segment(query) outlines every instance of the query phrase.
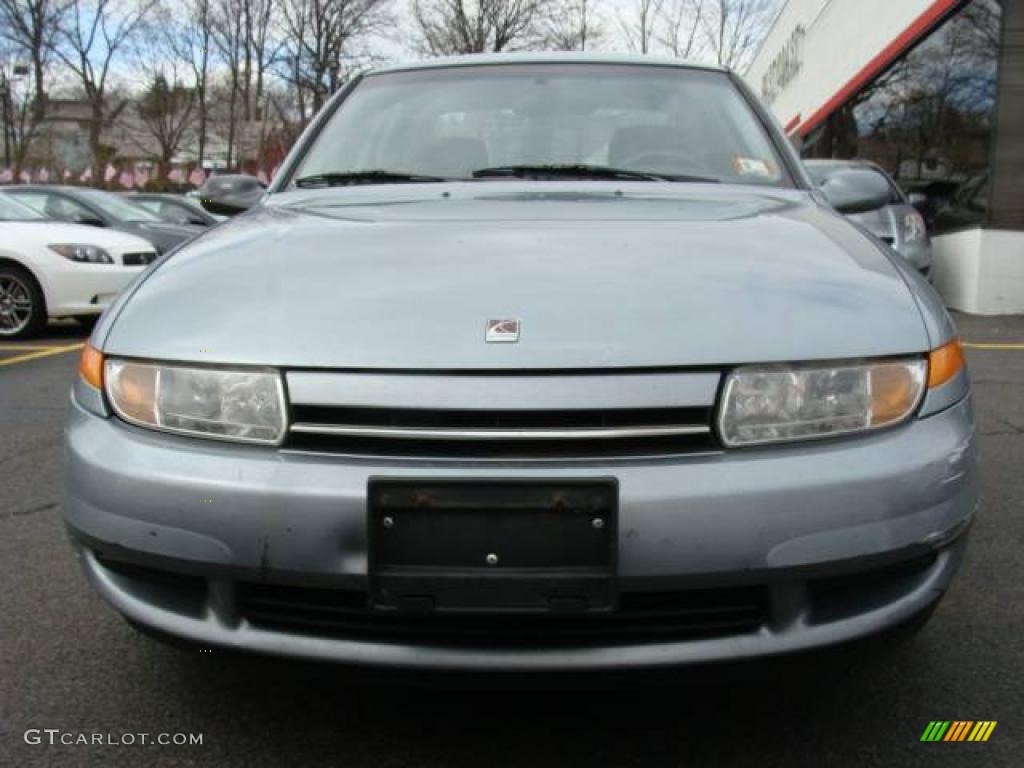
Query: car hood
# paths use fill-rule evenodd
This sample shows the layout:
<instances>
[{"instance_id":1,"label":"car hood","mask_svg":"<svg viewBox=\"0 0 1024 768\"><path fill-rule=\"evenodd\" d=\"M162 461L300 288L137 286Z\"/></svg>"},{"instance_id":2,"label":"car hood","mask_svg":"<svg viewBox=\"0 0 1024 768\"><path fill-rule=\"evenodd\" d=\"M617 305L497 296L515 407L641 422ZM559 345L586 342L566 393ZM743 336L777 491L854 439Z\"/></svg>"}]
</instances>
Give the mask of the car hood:
<instances>
[{"instance_id":1,"label":"car hood","mask_svg":"<svg viewBox=\"0 0 1024 768\"><path fill-rule=\"evenodd\" d=\"M308 367L398 369L566 369L685 366L877 356L921 352L929 346L924 324L911 291L886 255L856 228L803 192L706 185L585 184L500 182L475 184L368 187L276 194L266 204L199 237L158 266L124 304L103 344L108 354L193 361ZM485 322L510 317L522 321L519 343L485 344Z\"/></svg>"},{"instance_id":2,"label":"car hood","mask_svg":"<svg viewBox=\"0 0 1024 768\"><path fill-rule=\"evenodd\" d=\"M45 246L51 244L79 244L90 245L127 252L142 251L153 251L153 246L143 238L120 231L80 224L66 223L48 220L32 220L28 221L18 221L0 222L0 228L5 246L16 248L20 244L31 244L35 246Z\"/></svg>"}]
</instances>

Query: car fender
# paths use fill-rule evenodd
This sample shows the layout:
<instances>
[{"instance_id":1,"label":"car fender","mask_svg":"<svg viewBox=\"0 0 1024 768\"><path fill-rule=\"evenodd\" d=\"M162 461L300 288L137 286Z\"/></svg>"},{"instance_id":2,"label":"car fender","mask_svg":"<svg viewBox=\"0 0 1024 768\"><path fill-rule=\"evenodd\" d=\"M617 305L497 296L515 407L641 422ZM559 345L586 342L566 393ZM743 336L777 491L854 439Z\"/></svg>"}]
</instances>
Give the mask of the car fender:
<instances>
[{"instance_id":1,"label":"car fender","mask_svg":"<svg viewBox=\"0 0 1024 768\"><path fill-rule=\"evenodd\" d=\"M50 306L52 302L52 287L48 279L45 275L45 270L39 267L37 259L21 251L16 251L9 248L0 248L0 264L6 263L12 263L26 270L35 280L43 294L45 306Z\"/></svg>"}]
</instances>

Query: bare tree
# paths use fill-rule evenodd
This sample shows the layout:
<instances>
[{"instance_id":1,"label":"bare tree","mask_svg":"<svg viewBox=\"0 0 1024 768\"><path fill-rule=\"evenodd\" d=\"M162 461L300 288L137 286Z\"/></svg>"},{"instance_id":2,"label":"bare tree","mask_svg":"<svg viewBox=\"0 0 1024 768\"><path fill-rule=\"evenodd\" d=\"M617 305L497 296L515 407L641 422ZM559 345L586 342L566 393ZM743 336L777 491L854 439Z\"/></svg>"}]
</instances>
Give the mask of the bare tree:
<instances>
[{"instance_id":1,"label":"bare tree","mask_svg":"<svg viewBox=\"0 0 1024 768\"><path fill-rule=\"evenodd\" d=\"M274 0L213 0L210 17L211 37L214 46L227 69L229 92L227 138L227 162L229 166L237 165L243 153L240 148L249 133L239 125L243 120L246 127L252 121L260 118L266 76L277 57L282 45L275 32L279 21Z\"/></svg>"},{"instance_id":2,"label":"bare tree","mask_svg":"<svg viewBox=\"0 0 1024 768\"><path fill-rule=\"evenodd\" d=\"M670 0L662 9L661 23L657 36L658 42L676 58L698 58L703 42L702 29L706 0Z\"/></svg>"},{"instance_id":3,"label":"bare tree","mask_svg":"<svg viewBox=\"0 0 1024 768\"><path fill-rule=\"evenodd\" d=\"M282 48L282 43L273 37L273 31L278 19L275 0L244 0L240 3L242 14L244 34L243 76L241 81L242 91L243 116L245 120L258 119L264 91L264 84L266 73Z\"/></svg>"},{"instance_id":4,"label":"bare tree","mask_svg":"<svg viewBox=\"0 0 1024 768\"><path fill-rule=\"evenodd\" d=\"M222 62L226 65L229 89L227 139L227 153L226 162L229 167L233 166L236 159L236 145L238 126L237 120L246 47L246 33L242 10L242 6L247 0L216 0L212 10L211 23L212 40Z\"/></svg>"},{"instance_id":5,"label":"bare tree","mask_svg":"<svg viewBox=\"0 0 1024 768\"><path fill-rule=\"evenodd\" d=\"M706 41L711 52L718 64L741 72L748 64L777 6L776 0L708 0L702 19Z\"/></svg>"},{"instance_id":6,"label":"bare tree","mask_svg":"<svg viewBox=\"0 0 1024 768\"><path fill-rule=\"evenodd\" d=\"M651 52L655 39L655 34L665 0L635 0L627 15L620 16L619 25L630 51L643 54Z\"/></svg>"},{"instance_id":7,"label":"bare tree","mask_svg":"<svg viewBox=\"0 0 1024 768\"><path fill-rule=\"evenodd\" d=\"M547 5L547 0L413 0L413 17L416 30L416 47L423 53L429 55L450 55L487 52L499 52L527 45L531 38L536 39L537 26Z\"/></svg>"},{"instance_id":8,"label":"bare tree","mask_svg":"<svg viewBox=\"0 0 1024 768\"><path fill-rule=\"evenodd\" d=\"M566 51L584 51L600 43L605 34L604 26L596 9L597 4L596 0L557 0L546 9L540 31L540 41L543 48Z\"/></svg>"},{"instance_id":9,"label":"bare tree","mask_svg":"<svg viewBox=\"0 0 1024 768\"><path fill-rule=\"evenodd\" d=\"M188 0L186 17L179 21L173 15L181 13L181 6L165 6L162 12L161 26L165 45L171 55L167 57L181 63L191 74L191 79L194 86L195 102L197 161L200 167L204 165L209 117L209 102L208 98L210 69L213 59L213 53L211 0ZM182 0L169 0L174 4Z\"/></svg>"},{"instance_id":10,"label":"bare tree","mask_svg":"<svg viewBox=\"0 0 1024 768\"><path fill-rule=\"evenodd\" d=\"M281 75L295 90L298 110L303 119L319 110L329 96L373 58L365 48L366 39L372 34L384 31L390 20L386 0L284 0L282 13L286 42L279 70Z\"/></svg>"},{"instance_id":11,"label":"bare tree","mask_svg":"<svg viewBox=\"0 0 1024 768\"><path fill-rule=\"evenodd\" d=\"M139 128L135 143L148 157L157 163L160 178L165 178L169 171L174 156L178 151L194 123L193 116L197 101L196 89L182 83L178 68L179 62L163 55L164 51L159 48L151 48L148 60L143 63L143 70L149 73L149 84L146 90L136 98L134 106Z\"/></svg>"},{"instance_id":12,"label":"bare tree","mask_svg":"<svg viewBox=\"0 0 1024 768\"><path fill-rule=\"evenodd\" d=\"M2 91L4 122L5 161L13 153L15 175L20 172L39 123L44 119L46 103L46 77L62 18L68 9L68 0L0 0L0 37L11 63L2 73ZM31 87L18 93L12 82L24 66L28 66L31 77Z\"/></svg>"},{"instance_id":13,"label":"bare tree","mask_svg":"<svg viewBox=\"0 0 1024 768\"><path fill-rule=\"evenodd\" d=\"M0 0L0 35L9 42L14 50L26 56L31 65L34 96L33 110L37 119L41 118L45 109L45 74L59 31L62 19L69 8L70 0Z\"/></svg>"},{"instance_id":14,"label":"bare tree","mask_svg":"<svg viewBox=\"0 0 1024 768\"><path fill-rule=\"evenodd\" d=\"M54 51L79 81L91 110L88 138L92 164L92 178L96 184L102 177L102 170L106 160L101 143L102 130L123 108L123 104L111 109L107 102L109 80L112 64L123 53L156 5L156 0L137 0L133 2L114 0L72 0L69 11L63 19Z\"/></svg>"}]
</instances>

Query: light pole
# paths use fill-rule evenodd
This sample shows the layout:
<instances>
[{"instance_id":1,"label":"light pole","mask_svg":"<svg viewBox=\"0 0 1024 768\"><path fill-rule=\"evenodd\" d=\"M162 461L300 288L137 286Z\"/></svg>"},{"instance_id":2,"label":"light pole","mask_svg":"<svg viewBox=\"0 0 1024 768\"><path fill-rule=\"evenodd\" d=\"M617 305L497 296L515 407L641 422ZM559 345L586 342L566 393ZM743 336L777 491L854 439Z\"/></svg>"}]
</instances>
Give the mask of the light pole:
<instances>
[{"instance_id":1,"label":"light pole","mask_svg":"<svg viewBox=\"0 0 1024 768\"><path fill-rule=\"evenodd\" d=\"M3 141L4 145L4 168L10 167L10 143L8 107L9 99L9 83L6 71L0 68L0 103L2 107Z\"/></svg>"},{"instance_id":2,"label":"light pole","mask_svg":"<svg viewBox=\"0 0 1024 768\"><path fill-rule=\"evenodd\" d=\"M10 167L12 144L15 137L14 114L11 92L11 79L4 68L0 65L0 108L2 108L3 139L4 145L4 167ZM28 67L24 64L15 64L13 68L13 78L17 79L28 74Z\"/></svg>"}]
</instances>

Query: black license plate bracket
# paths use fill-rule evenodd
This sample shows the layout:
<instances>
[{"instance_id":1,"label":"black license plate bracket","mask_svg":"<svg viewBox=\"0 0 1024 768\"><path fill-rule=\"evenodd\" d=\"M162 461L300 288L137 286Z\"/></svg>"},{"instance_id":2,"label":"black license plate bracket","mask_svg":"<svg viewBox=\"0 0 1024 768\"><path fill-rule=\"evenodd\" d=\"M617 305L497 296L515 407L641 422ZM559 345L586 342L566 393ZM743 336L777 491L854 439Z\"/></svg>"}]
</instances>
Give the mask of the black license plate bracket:
<instances>
[{"instance_id":1,"label":"black license plate bracket","mask_svg":"<svg viewBox=\"0 0 1024 768\"><path fill-rule=\"evenodd\" d=\"M379 610L430 612L578 612L607 611L613 609L617 542L617 485L614 479L541 481L525 480L462 481L418 479L374 479L368 483L369 568L371 604Z\"/></svg>"}]
</instances>

